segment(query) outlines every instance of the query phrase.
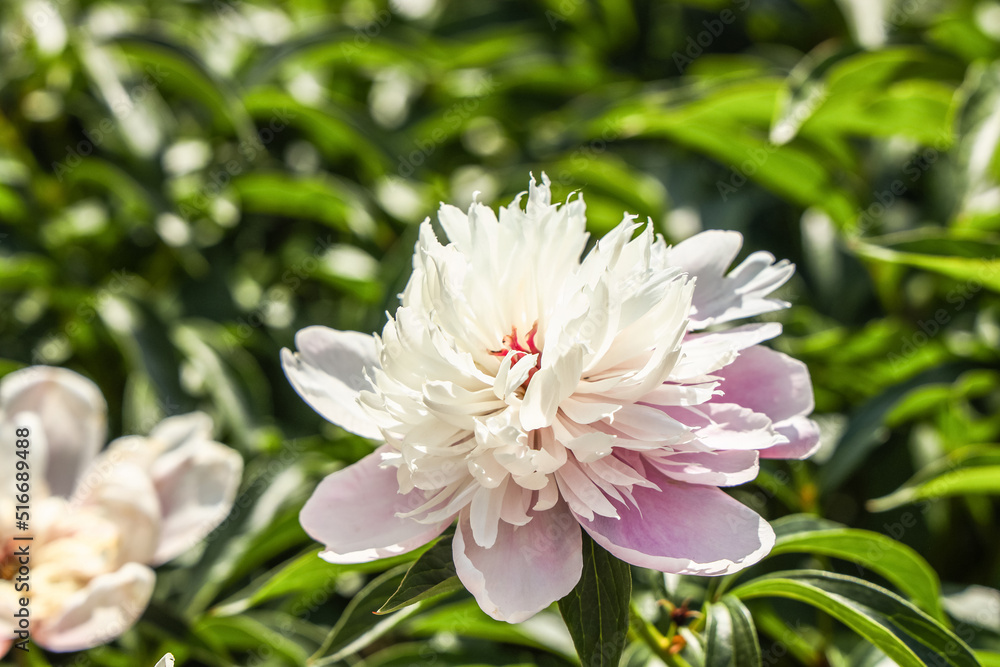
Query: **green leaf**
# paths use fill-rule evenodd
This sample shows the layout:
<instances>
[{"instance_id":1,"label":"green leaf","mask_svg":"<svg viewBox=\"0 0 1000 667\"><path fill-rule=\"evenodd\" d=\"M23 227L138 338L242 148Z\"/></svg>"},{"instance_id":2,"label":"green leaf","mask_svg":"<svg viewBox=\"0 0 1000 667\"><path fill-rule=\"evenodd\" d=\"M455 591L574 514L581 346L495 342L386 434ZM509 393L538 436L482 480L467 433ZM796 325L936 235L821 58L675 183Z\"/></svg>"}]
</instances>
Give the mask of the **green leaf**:
<instances>
[{"instance_id":1,"label":"green leaf","mask_svg":"<svg viewBox=\"0 0 1000 667\"><path fill-rule=\"evenodd\" d=\"M405 625L404 632L416 636L433 636L443 632L455 633L463 637L528 647L552 652L572 661L575 655L573 641L565 626L555 614L546 610L521 623L513 624L498 622L485 614L474 599L467 599L460 602L445 605L414 617Z\"/></svg>"},{"instance_id":2,"label":"green leaf","mask_svg":"<svg viewBox=\"0 0 1000 667\"><path fill-rule=\"evenodd\" d=\"M581 578L574 590L557 604L567 625L583 665L587 667L617 666L627 643L627 635L629 623L629 604L632 586L630 567L604 550L585 534L583 544L583 570Z\"/></svg>"},{"instance_id":3,"label":"green leaf","mask_svg":"<svg viewBox=\"0 0 1000 667\"><path fill-rule=\"evenodd\" d=\"M984 651L976 651L975 655L977 659L982 667L1000 667L1000 652Z\"/></svg>"},{"instance_id":4,"label":"green leaf","mask_svg":"<svg viewBox=\"0 0 1000 667\"><path fill-rule=\"evenodd\" d=\"M762 663L761 652L753 619L748 609L736 598L731 595L726 595L718 602L711 605L708 610L705 645L705 667L760 667Z\"/></svg>"},{"instance_id":5,"label":"green leaf","mask_svg":"<svg viewBox=\"0 0 1000 667\"><path fill-rule=\"evenodd\" d=\"M694 101L681 98L680 103L667 106L661 103L630 104L608 114L592 124L591 135L596 139L611 127L622 128L616 136L624 140L636 137L665 138L704 153L730 168L730 175L716 183L716 188L723 201L739 189L748 177L781 196L804 206L818 206L843 228L852 225L856 217L857 203L853 195L828 167L829 155L818 155L814 147L794 145L775 146L767 136L781 82L768 79L759 79L750 82L720 86Z\"/></svg>"},{"instance_id":6,"label":"green leaf","mask_svg":"<svg viewBox=\"0 0 1000 667\"><path fill-rule=\"evenodd\" d=\"M388 598L401 584L408 566L402 565L384 573L372 581L354 596L332 630L325 644L324 658L321 664L332 664L362 650L390 630L409 617L421 610L421 605L412 606L393 615L381 616L374 615L384 600Z\"/></svg>"},{"instance_id":7,"label":"green leaf","mask_svg":"<svg viewBox=\"0 0 1000 667\"><path fill-rule=\"evenodd\" d=\"M0 293L28 288L47 284L51 282L55 273L55 265L49 258L36 255L20 254L4 257L0 265Z\"/></svg>"},{"instance_id":8,"label":"green leaf","mask_svg":"<svg viewBox=\"0 0 1000 667\"><path fill-rule=\"evenodd\" d=\"M970 369L969 365L961 363L951 363L931 368L905 381L887 388L880 394L861 405L854 413L839 440L832 456L820 469L818 475L819 486L823 492L828 492L838 487L858 468L874 448L883 442L884 428L887 417L899 402L905 398L911 391L927 384L952 383L963 373Z\"/></svg>"},{"instance_id":9,"label":"green leaf","mask_svg":"<svg viewBox=\"0 0 1000 667\"><path fill-rule=\"evenodd\" d=\"M195 624L193 631L200 638L220 652L227 650L258 650L265 645L293 664L303 664L307 657L307 653L300 645L249 614L244 614L239 616L225 617L205 616Z\"/></svg>"},{"instance_id":10,"label":"green leaf","mask_svg":"<svg viewBox=\"0 0 1000 667\"><path fill-rule=\"evenodd\" d=\"M834 47L832 42L824 42L800 61L790 72L783 91L779 96L770 132L771 140L777 144L785 144L793 139L801 127L806 122L829 95L825 78L829 71L833 66L859 52L858 47Z\"/></svg>"},{"instance_id":11,"label":"green leaf","mask_svg":"<svg viewBox=\"0 0 1000 667\"><path fill-rule=\"evenodd\" d=\"M350 572L363 573L383 571L395 566L408 563L413 557L412 553L364 563L350 564L332 564L319 557L320 549L313 549L276 568L260 578L259 581L212 610L215 615L230 615L237 614L275 598L287 595L309 593L313 597L324 591L329 595L334 592L337 579L342 575Z\"/></svg>"},{"instance_id":12,"label":"green leaf","mask_svg":"<svg viewBox=\"0 0 1000 667\"><path fill-rule=\"evenodd\" d=\"M868 501L867 507L870 511L879 512L895 508L913 502L954 496L983 494L1000 495L1000 465L985 465L949 471L931 479L911 486L907 485L889 495Z\"/></svg>"},{"instance_id":13,"label":"green leaf","mask_svg":"<svg viewBox=\"0 0 1000 667\"><path fill-rule=\"evenodd\" d=\"M957 204L959 211L957 222L961 226L997 228L997 208L989 203L989 193L995 190L1000 179L1000 153L994 131L996 123L1000 121L1000 67L994 62L987 65L977 64L969 68L961 92L962 103L956 114L957 131L959 139L955 157L958 164L965 168L964 178L956 179L956 184L960 190Z\"/></svg>"},{"instance_id":14,"label":"green leaf","mask_svg":"<svg viewBox=\"0 0 1000 667\"><path fill-rule=\"evenodd\" d=\"M168 40L144 34L123 34L113 38L113 42L128 56L147 66L146 71L156 84L197 100L212 113L218 129L230 125L241 140L252 141L256 139L254 128L235 91L229 83L216 75L196 53L187 47Z\"/></svg>"},{"instance_id":15,"label":"green leaf","mask_svg":"<svg viewBox=\"0 0 1000 667\"><path fill-rule=\"evenodd\" d=\"M360 235L368 236L373 232L374 224L364 211L364 206L355 193L345 184L330 176L297 177L278 172L253 172L233 179L232 185L241 198L243 210L247 213L310 219L318 221L337 229L352 231Z\"/></svg>"},{"instance_id":16,"label":"green leaf","mask_svg":"<svg viewBox=\"0 0 1000 667\"><path fill-rule=\"evenodd\" d=\"M879 574L912 599L916 605L941 622L946 622L946 617L940 603L940 583L937 575L927 562L913 549L884 535L870 531L838 527L823 529L808 528L793 532L781 532L782 523L790 523L787 518L773 522L778 537L769 557L787 553L810 553L848 560Z\"/></svg>"},{"instance_id":17,"label":"green leaf","mask_svg":"<svg viewBox=\"0 0 1000 667\"><path fill-rule=\"evenodd\" d=\"M924 665L949 665L955 667L974 667L978 664L967 646L957 637L932 618L902 598L880 587L856 578L819 571L802 570L780 572L758 578L733 590L731 594L743 600L765 597L782 597L807 603L833 616L873 644L902 667L920 667Z\"/></svg>"},{"instance_id":18,"label":"green leaf","mask_svg":"<svg viewBox=\"0 0 1000 667\"><path fill-rule=\"evenodd\" d=\"M876 262L913 267L944 275L959 281L965 281L971 290L976 291L983 287L1000 293L1000 263L995 254L991 257L968 257L926 254L897 251L887 247L864 243L855 243L854 251L860 256Z\"/></svg>"},{"instance_id":19,"label":"green leaf","mask_svg":"<svg viewBox=\"0 0 1000 667\"><path fill-rule=\"evenodd\" d=\"M304 132L324 155L334 159L350 154L364 166L366 177L375 178L385 172L390 162L385 150L377 144L371 130L363 126L344 109L333 105L322 108L310 107L298 101L292 96L276 88L260 87L245 93L241 99L248 113L264 125L276 118L282 121L287 117L289 123Z\"/></svg>"},{"instance_id":20,"label":"green leaf","mask_svg":"<svg viewBox=\"0 0 1000 667\"><path fill-rule=\"evenodd\" d=\"M397 590L375 613L380 615L390 613L425 599L464 589L457 576L452 557L452 542L453 536L449 535L441 539L416 560L410 567Z\"/></svg>"}]
</instances>

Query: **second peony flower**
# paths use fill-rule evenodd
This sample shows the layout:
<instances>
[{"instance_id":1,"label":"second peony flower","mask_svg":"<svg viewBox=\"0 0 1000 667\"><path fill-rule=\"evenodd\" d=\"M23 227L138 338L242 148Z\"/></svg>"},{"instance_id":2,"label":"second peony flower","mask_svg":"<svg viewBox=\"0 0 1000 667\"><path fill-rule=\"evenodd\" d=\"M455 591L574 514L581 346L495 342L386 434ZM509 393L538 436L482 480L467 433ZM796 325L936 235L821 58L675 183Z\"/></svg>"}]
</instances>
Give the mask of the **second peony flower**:
<instances>
[{"instance_id":1,"label":"second peony flower","mask_svg":"<svg viewBox=\"0 0 1000 667\"><path fill-rule=\"evenodd\" d=\"M370 456L323 479L299 517L306 532L326 546L320 556L333 563L362 562L407 552L431 541L457 520L453 545L457 574L485 612L497 620L519 623L571 592L582 574L581 529L616 557L634 565L678 574L721 575L747 567L767 554L775 540L767 521L720 489L755 479L761 458L806 458L819 446L810 379L803 363L760 344L782 332L779 323L726 325L789 305L768 295L790 278L795 266L758 251L728 272L743 243L738 232L706 231L672 247L631 214L589 250L583 197L552 205L548 178L531 180L524 209L521 194L498 214L476 202L466 212L443 204L438 217L449 243L439 241L429 220L422 223L411 275L398 309L378 336L314 326L296 334L297 354L283 349L284 370L297 392L325 418L351 432L383 443Z\"/></svg>"}]
</instances>

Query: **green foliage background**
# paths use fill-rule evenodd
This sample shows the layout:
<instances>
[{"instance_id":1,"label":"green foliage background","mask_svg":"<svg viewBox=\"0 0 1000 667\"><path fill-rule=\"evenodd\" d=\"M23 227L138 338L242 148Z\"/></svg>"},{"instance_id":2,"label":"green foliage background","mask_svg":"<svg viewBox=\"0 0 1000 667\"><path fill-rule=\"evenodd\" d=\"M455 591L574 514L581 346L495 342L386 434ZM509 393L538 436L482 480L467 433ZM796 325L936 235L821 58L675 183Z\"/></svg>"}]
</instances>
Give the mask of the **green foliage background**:
<instances>
[{"instance_id":1,"label":"green foliage background","mask_svg":"<svg viewBox=\"0 0 1000 667\"><path fill-rule=\"evenodd\" d=\"M408 275L417 224L443 202L505 204L526 187L528 172L549 174L558 198L583 191L592 233L600 236L628 212L646 216L674 243L701 228L735 228L747 238L743 254L763 248L797 263L797 276L780 294L795 305L775 316L786 328L774 345L810 364L825 449L809 463L769 462L759 481L733 493L772 519L801 511L892 536L921 552L952 594L971 585L1000 587L998 511L1000 404L1000 262L1000 3L990 0L639 0L329 1L10 0L0 9L0 374L34 363L68 366L96 380L109 400L112 434L144 433L163 416L203 408L215 417L220 439L241 450L248 466L234 514L199 550L160 570L155 600L140 624L115 644L78 658L32 652L29 664L151 665L168 649L185 665L299 665L339 622L332 652L354 665L573 664L573 647L554 613L517 627L491 622L464 593L377 618L368 614L391 594L403 574L390 561L356 567L324 564L296 521L298 509L320 477L366 454L368 444L327 424L296 396L282 375L277 353L312 323L368 331L379 329ZM768 664L874 664L878 656L854 635L802 606L752 605ZM704 585L636 572L636 597L665 633L671 620L655 599L704 596ZM988 603L950 605L944 605L974 648L1000 651L1000 623ZM816 564L891 586L878 572L824 557L780 555L761 568ZM898 489L916 472L945 481L865 505ZM631 665L653 660L638 642L625 655Z\"/></svg>"}]
</instances>

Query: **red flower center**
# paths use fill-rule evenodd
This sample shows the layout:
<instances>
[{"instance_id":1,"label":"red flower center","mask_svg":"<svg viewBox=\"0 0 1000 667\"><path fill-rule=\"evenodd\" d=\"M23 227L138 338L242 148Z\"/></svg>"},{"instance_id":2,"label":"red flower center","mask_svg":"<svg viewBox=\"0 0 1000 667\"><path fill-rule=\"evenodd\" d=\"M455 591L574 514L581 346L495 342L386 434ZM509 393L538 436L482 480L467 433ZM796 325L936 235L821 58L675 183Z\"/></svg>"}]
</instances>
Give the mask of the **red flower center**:
<instances>
[{"instance_id":1,"label":"red flower center","mask_svg":"<svg viewBox=\"0 0 1000 667\"><path fill-rule=\"evenodd\" d=\"M521 386L526 387L535 373L539 370L541 362L541 351L537 346L535 342L538 326L537 320L525 337L524 343L520 342L516 326L512 326L511 333L502 338L502 349L489 351L491 355L503 358L513 351L511 367L526 355L533 354L538 356L534 367L529 371L527 380Z\"/></svg>"}]
</instances>

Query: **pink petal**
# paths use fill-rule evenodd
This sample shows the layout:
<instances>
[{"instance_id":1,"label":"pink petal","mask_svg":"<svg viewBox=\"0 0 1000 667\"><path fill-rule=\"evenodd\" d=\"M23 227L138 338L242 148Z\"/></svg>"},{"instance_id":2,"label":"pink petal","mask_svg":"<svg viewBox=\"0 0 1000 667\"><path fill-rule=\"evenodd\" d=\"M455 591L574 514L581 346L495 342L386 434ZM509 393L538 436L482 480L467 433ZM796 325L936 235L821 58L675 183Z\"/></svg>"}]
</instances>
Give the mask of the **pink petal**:
<instances>
[{"instance_id":1,"label":"pink petal","mask_svg":"<svg viewBox=\"0 0 1000 667\"><path fill-rule=\"evenodd\" d=\"M69 597L61 610L56 616L39 622L34 634L35 641L46 649L57 652L78 651L104 644L118 637L130 628L144 612L153 591L155 576L151 569L137 563L128 563L115 572L99 576L88 583L86 587Z\"/></svg>"},{"instance_id":2,"label":"pink petal","mask_svg":"<svg viewBox=\"0 0 1000 667\"><path fill-rule=\"evenodd\" d=\"M637 487L632 490L638 509L618 503L620 520L597 516L591 521L581 519L581 524L594 540L618 558L635 565L670 573L698 575L721 575L737 571L757 562L769 552L774 542L774 532L764 519L716 487L687 484L670 480L656 471L648 470L648 478L663 490Z\"/></svg>"},{"instance_id":3,"label":"pink petal","mask_svg":"<svg viewBox=\"0 0 1000 667\"><path fill-rule=\"evenodd\" d=\"M813 454L819 447L819 431L817 425L806 417L814 408L813 392L808 369L805 364L782 353L760 346L744 349L738 358L718 374L723 376L719 388L725 395L712 398L713 404L737 403L771 419L776 432L789 441L761 450L762 458L782 459L786 458L803 459Z\"/></svg>"},{"instance_id":4,"label":"pink petal","mask_svg":"<svg viewBox=\"0 0 1000 667\"><path fill-rule=\"evenodd\" d=\"M286 349L282 349L282 365L289 380L301 397L326 419L349 431L368 438L381 439L379 428L357 401L359 392L369 386L365 374L378 366L374 337L370 335L318 326L301 329L296 335L295 340L298 352L294 354Z\"/></svg>"},{"instance_id":5,"label":"pink petal","mask_svg":"<svg viewBox=\"0 0 1000 667\"><path fill-rule=\"evenodd\" d=\"M673 480L695 484L702 484L714 486L734 486L754 480L759 472L758 452L754 450L732 450L730 451L695 452L685 452L661 456L647 455L646 460L664 474Z\"/></svg>"},{"instance_id":6,"label":"pink petal","mask_svg":"<svg viewBox=\"0 0 1000 667\"><path fill-rule=\"evenodd\" d=\"M356 463L328 476L321 482L300 513L300 523L310 536L327 546L321 557L332 563L353 563L366 562L407 552L420 547L436 537L450 524L453 517L435 524L423 524L408 518L398 518L396 514L408 511L424 503L427 497L418 490L400 495L395 468L381 468L382 453L392 451L386 444Z\"/></svg>"},{"instance_id":7,"label":"pink petal","mask_svg":"<svg viewBox=\"0 0 1000 667\"><path fill-rule=\"evenodd\" d=\"M762 346L753 346L742 351L737 359L716 374L723 378L718 388L723 392L722 396L713 397L712 401L716 403L735 403L767 416L775 423L797 416L809 414L814 409L813 393L809 373L805 364L784 354Z\"/></svg>"},{"instance_id":8,"label":"pink petal","mask_svg":"<svg viewBox=\"0 0 1000 667\"><path fill-rule=\"evenodd\" d=\"M818 425L812 420L802 417L795 417L776 425L777 432L787 438L789 442L761 450L761 457L771 459L805 459L815 453L820 447L820 435Z\"/></svg>"},{"instance_id":9,"label":"pink petal","mask_svg":"<svg viewBox=\"0 0 1000 667\"><path fill-rule=\"evenodd\" d=\"M34 413L42 424L47 451L42 453L36 445L32 453L36 460L48 460L45 473L51 494L68 497L72 494L78 478L105 442L107 405L98 387L90 380L72 371L56 367L34 366L11 373L0 380L0 405L3 417L0 421L17 422L19 413Z\"/></svg>"},{"instance_id":10,"label":"pink petal","mask_svg":"<svg viewBox=\"0 0 1000 667\"><path fill-rule=\"evenodd\" d=\"M579 580L582 570L582 542L579 524L562 502L552 509L534 513L531 521L522 527L501 522L495 545L488 549L478 546L472 538L467 513L461 514L453 543L453 556L458 576L467 589L473 594L483 611L495 619L513 623L521 623L571 592Z\"/></svg>"},{"instance_id":11,"label":"pink petal","mask_svg":"<svg viewBox=\"0 0 1000 667\"><path fill-rule=\"evenodd\" d=\"M736 404L708 402L697 406L664 408L664 412L688 426L695 429L696 438L702 445L712 450L755 450L769 447L781 441L781 436L776 433L770 420L767 416Z\"/></svg>"}]
</instances>

